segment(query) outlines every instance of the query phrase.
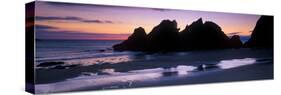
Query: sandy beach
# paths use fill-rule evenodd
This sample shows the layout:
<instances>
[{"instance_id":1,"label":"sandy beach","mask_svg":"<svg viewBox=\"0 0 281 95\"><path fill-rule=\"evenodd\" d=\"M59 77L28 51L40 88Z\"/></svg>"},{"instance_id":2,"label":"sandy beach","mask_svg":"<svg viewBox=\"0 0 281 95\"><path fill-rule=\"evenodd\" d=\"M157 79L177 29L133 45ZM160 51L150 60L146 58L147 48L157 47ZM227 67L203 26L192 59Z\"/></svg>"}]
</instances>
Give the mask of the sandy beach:
<instances>
[{"instance_id":1,"label":"sandy beach","mask_svg":"<svg viewBox=\"0 0 281 95\"><path fill-rule=\"evenodd\" d=\"M208 51L187 52L163 54L139 54L129 57L131 61L110 64L106 63L102 64L80 65L82 64L73 67L61 69L37 69L36 93L48 93L72 91L97 90L117 89L124 88L130 88L147 87L156 86L173 85L194 84L203 83L224 82L237 81L254 80L273 79L273 57L272 59L273 50L265 49L232 49ZM92 59L79 59L81 63L83 60L87 60L87 62ZM77 60L70 60L69 63L77 62ZM67 62L62 66L66 66Z\"/></svg>"}]
</instances>

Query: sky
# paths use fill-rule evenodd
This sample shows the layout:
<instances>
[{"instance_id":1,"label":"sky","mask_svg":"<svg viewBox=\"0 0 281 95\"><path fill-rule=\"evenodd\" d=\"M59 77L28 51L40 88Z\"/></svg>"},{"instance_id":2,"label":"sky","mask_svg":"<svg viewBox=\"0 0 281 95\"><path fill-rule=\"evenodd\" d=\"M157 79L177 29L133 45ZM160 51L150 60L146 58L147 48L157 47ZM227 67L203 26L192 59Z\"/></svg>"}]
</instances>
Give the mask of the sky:
<instances>
[{"instance_id":1,"label":"sky","mask_svg":"<svg viewBox=\"0 0 281 95\"><path fill-rule=\"evenodd\" d=\"M218 24L222 29L228 36L236 35L245 36L249 36L255 25L260 15L240 14L229 13L209 12L200 11L180 10L165 9L149 8L125 7L116 6L96 5L85 4L65 3L60 3L40 1L36 1L35 17L36 35L37 39L83 39L106 40L123 40L127 38L133 32L135 28L139 27L143 27L147 34L157 25L163 20L167 19L172 20L176 20L181 31L188 25L200 18L202 18L204 22L207 21L212 21Z\"/></svg>"}]
</instances>

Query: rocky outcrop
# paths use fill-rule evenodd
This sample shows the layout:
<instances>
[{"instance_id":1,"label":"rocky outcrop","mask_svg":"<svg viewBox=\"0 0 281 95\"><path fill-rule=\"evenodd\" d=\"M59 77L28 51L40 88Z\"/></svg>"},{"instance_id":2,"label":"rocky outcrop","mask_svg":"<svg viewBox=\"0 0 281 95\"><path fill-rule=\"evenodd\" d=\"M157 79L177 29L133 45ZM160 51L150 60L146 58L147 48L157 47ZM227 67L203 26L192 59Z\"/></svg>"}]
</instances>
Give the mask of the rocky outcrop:
<instances>
[{"instance_id":1,"label":"rocky outcrop","mask_svg":"<svg viewBox=\"0 0 281 95\"><path fill-rule=\"evenodd\" d=\"M225 48L229 47L229 39L224 33L221 29L216 23L209 21L208 21L204 23L203 22L201 18L199 19L191 24L192 25L188 26L181 32L182 44L184 50L193 50L210 49L218 49Z\"/></svg>"},{"instance_id":2,"label":"rocky outcrop","mask_svg":"<svg viewBox=\"0 0 281 95\"><path fill-rule=\"evenodd\" d=\"M160 24L153 28L151 32L150 33L146 35L144 30L143 28L139 28L135 29L134 33L126 40L119 44L113 46L113 49L119 51L135 51L158 52L166 52L197 50L221 49L226 48L238 48L243 45L241 45L240 37L239 36L235 36L230 39L227 36L222 30L216 23L210 21L206 21L204 24L201 18L194 22L190 25L186 25L186 27L183 31L179 32L179 30L177 27L177 23L174 19L173 21L167 20L163 20Z\"/></svg>"},{"instance_id":3,"label":"rocky outcrop","mask_svg":"<svg viewBox=\"0 0 281 95\"><path fill-rule=\"evenodd\" d=\"M237 35L233 35L230 39L230 47L237 48L241 48L243 45L242 41L240 40L240 36Z\"/></svg>"},{"instance_id":4,"label":"rocky outcrop","mask_svg":"<svg viewBox=\"0 0 281 95\"><path fill-rule=\"evenodd\" d=\"M128 39L119 44L117 44L113 46L114 50L121 51L143 51L147 50L147 34L145 32L144 28L140 27L138 28L136 28L131 36L128 37Z\"/></svg>"},{"instance_id":5,"label":"rocky outcrop","mask_svg":"<svg viewBox=\"0 0 281 95\"><path fill-rule=\"evenodd\" d=\"M167 20L163 20L160 24L153 28L151 32L147 35L148 51L153 51L151 52L158 51L163 52L170 51L174 51L178 50L179 46L180 46L180 42L179 33L178 34L179 29L177 27L177 23L174 19L173 21Z\"/></svg>"},{"instance_id":6,"label":"rocky outcrop","mask_svg":"<svg viewBox=\"0 0 281 95\"><path fill-rule=\"evenodd\" d=\"M273 16L261 16L257 22L255 27L251 35L251 38L243 45L246 47L273 47Z\"/></svg>"}]
</instances>

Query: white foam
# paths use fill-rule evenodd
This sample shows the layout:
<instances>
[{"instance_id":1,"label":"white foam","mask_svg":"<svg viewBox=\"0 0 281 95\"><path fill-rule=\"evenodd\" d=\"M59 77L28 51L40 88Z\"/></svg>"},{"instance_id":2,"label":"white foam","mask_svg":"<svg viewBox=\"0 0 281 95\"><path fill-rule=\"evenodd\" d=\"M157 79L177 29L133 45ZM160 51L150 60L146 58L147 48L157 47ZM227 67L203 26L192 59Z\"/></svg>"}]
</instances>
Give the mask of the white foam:
<instances>
[{"instance_id":1,"label":"white foam","mask_svg":"<svg viewBox=\"0 0 281 95\"><path fill-rule=\"evenodd\" d=\"M218 63L218 66L223 69L227 69L243 66L253 64L257 61L256 60L255 58L245 58L243 59L235 59L227 60L223 60Z\"/></svg>"}]
</instances>

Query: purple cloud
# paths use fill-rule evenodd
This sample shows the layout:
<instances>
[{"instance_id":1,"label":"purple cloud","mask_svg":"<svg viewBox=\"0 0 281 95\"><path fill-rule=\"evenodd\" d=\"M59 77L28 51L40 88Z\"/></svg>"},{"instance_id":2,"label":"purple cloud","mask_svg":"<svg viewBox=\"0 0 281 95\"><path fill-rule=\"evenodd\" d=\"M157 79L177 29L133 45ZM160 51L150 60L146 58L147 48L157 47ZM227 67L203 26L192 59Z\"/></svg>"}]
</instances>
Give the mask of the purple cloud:
<instances>
[{"instance_id":1,"label":"purple cloud","mask_svg":"<svg viewBox=\"0 0 281 95\"><path fill-rule=\"evenodd\" d=\"M36 15L35 20L41 21L48 20L64 20L75 21L89 23L108 23L112 24L115 22L108 20L104 20L92 19L94 20L84 19L79 17L69 16L64 17L50 16L37 16Z\"/></svg>"}]
</instances>

